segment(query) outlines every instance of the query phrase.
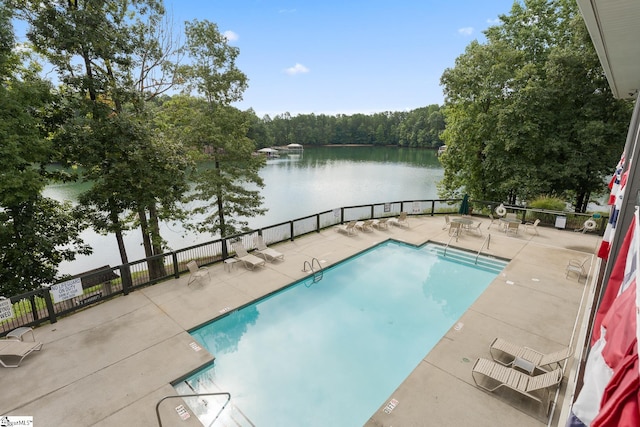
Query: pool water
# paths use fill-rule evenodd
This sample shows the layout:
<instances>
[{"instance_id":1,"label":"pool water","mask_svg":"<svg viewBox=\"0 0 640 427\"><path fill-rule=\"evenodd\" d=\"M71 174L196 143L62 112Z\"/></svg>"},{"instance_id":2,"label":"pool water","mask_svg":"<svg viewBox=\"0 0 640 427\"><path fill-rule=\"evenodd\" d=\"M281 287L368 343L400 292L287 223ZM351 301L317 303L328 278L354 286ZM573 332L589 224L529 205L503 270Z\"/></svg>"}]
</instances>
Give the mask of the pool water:
<instances>
[{"instance_id":1,"label":"pool water","mask_svg":"<svg viewBox=\"0 0 640 427\"><path fill-rule=\"evenodd\" d=\"M460 250L449 252L443 258L441 247L426 245L419 248L393 241L388 241L324 271L323 279L317 283L307 280L229 314L190 333L216 357L214 365L174 385L180 394L226 391L232 395L231 404L256 426L361 426L385 401L485 289L507 263L483 257L483 268L476 268L474 254L459 257ZM205 425L210 425L220 406L210 401L206 406L192 398L188 403Z\"/></svg>"}]
</instances>

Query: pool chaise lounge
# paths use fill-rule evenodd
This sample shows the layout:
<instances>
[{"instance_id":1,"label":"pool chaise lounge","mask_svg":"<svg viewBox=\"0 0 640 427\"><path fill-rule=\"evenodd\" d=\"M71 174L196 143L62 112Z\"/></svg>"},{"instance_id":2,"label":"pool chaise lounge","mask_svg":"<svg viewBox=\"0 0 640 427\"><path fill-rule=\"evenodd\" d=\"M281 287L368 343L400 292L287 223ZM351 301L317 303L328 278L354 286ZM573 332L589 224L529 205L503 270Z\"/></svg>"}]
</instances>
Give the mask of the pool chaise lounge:
<instances>
[{"instance_id":1,"label":"pool chaise lounge","mask_svg":"<svg viewBox=\"0 0 640 427\"><path fill-rule=\"evenodd\" d=\"M39 351L42 347L42 342L28 342L15 339L0 339L0 364L4 367L18 367L24 358L34 351ZM12 358L13 362L9 362Z\"/></svg>"},{"instance_id":2,"label":"pool chaise lounge","mask_svg":"<svg viewBox=\"0 0 640 427\"><path fill-rule=\"evenodd\" d=\"M545 411L545 415L548 415L550 403L549 399L551 387L556 386L562 381L563 375L562 369L559 368L549 372L544 372L540 374L531 376L514 368L505 366L488 359L479 358L475 363L472 369L472 376L476 386L490 392L493 392L501 388L505 388L513 390L542 404Z\"/></svg>"},{"instance_id":3,"label":"pool chaise lounge","mask_svg":"<svg viewBox=\"0 0 640 427\"><path fill-rule=\"evenodd\" d=\"M339 225L337 229L337 231L344 233L348 235L353 235L357 234L357 230L356 225L357 221L351 221L346 224Z\"/></svg>"},{"instance_id":4,"label":"pool chaise lounge","mask_svg":"<svg viewBox=\"0 0 640 427\"><path fill-rule=\"evenodd\" d=\"M270 248L266 245L262 236L258 235L253 239L257 249L255 251L258 255L262 256L265 260L265 261L284 260L284 254L274 249Z\"/></svg>"},{"instance_id":5,"label":"pool chaise lounge","mask_svg":"<svg viewBox=\"0 0 640 427\"><path fill-rule=\"evenodd\" d=\"M389 224L397 226L409 227L409 224L407 218L408 215L407 212L401 212L399 216L390 218L387 222Z\"/></svg>"},{"instance_id":6,"label":"pool chaise lounge","mask_svg":"<svg viewBox=\"0 0 640 427\"><path fill-rule=\"evenodd\" d=\"M493 360L505 366L511 366L515 362L516 358L522 359L531 363L542 370L549 370L546 368L559 368L561 362L567 359L571 354L571 348L568 347L558 351L550 353L542 353L528 347L512 343L498 337L494 339L490 346L490 353Z\"/></svg>"},{"instance_id":7,"label":"pool chaise lounge","mask_svg":"<svg viewBox=\"0 0 640 427\"><path fill-rule=\"evenodd\" d=\"M248 253L240 241L232 244L232 246L235 251L237 255L236 258L242 262L246 269L252 270L258 266L265 267L265 260L258 257L254 255Z\"/></svg>"}]
</instances>

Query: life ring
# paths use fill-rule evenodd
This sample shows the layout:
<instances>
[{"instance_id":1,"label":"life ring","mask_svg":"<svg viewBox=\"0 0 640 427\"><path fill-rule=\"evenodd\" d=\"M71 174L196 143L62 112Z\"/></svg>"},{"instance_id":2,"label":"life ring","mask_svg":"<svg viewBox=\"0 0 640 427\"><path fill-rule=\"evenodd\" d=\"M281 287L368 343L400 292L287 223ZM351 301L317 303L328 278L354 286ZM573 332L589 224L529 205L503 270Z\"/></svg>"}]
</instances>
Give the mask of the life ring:
<instances>
[{"instance_id":1,"label":"life ring","mask_svg":"<svg viewBox=\"0 0 640 427\"><path fill-rule=\"evenodd\" d=\"M595 229L597 225L595 221L593 219L589 219L585 221L583 225L586 230L591 230Z\"/></svg>"},{"instance_id":2,"label":"life ring","mask_svg":"<svg viewBox=\"0 0 640 427\"><path fill-rule=\"evenodd\" d=\"M495 210L496 214L500 216L504 216L506 214L506 210L504 206L503 205L499 205Z\"/></svg>"}]
</instances>

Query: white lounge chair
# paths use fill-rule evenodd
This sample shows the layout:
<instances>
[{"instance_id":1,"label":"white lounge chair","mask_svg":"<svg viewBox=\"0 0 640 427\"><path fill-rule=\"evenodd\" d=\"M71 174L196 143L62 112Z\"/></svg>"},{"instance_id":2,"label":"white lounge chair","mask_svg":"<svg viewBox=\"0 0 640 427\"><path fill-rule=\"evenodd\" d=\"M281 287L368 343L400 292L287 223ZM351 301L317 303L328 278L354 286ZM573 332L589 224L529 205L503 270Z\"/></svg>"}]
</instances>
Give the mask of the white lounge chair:
<instances>
[{"instance_id":1,"label":"white lounge chair","mask_svg":"<svg viewBox=\"0 0 640 427\"><path fill-rule=\"evenodd\" d=\"M254 255L248 253L242 242L239 241L232 244L232 247L236 253L236 258L243 263L246 269L252 270L258 266L265 267L265 260L258 257Z\"/></svg>"},{"instance_id":2,"label":"white lounge chair","mask_svg":"<svg viewBox=\"0 0 640 427\"><path fill-rule=\"evenodd\" d=\"M24 358L34 351L39 351L42 347L42 342L29 342L16 339L0 339L0 364L4 367L18 367Z\"/></svg>"},{"instance_id":3,"label":"white lounge chair","mask_svg":"<svg viewBox=\"0 0 640 427\"><path fill-rule=\"evenodd\" d=\"M407 212L401 212L399 216L397 217L390 218L387 223L397 226L403 226L408 228L409 224L407 218Z\"/></svg>"},{"instance_id":4,"label":"white lounge chair","mask_svg":"<svg viewBox=\"0 0 640 427\"><path fill-rule=\"evenodd\" d=\"M338 226L337 231L342 232L348 235L353 235L357 234L357 232L356 225L357 221L351 221L346 224L342 224Z\"/></svg>"},{"instance_id":5,"label":"white lounge chair","mask_svg":"<svg viewBox=\"0 0 640 427\"><path fill-rule=\"evenodd\" d=\"M267 261L284 260L284 254L277 251L277 250L270 248L266 245L264 241L263 236L259 235L254 237L254 243L256 247L256 253L261 256Z\"/></svg>"},{"instance_id":6,"label":"white lounge chair","mask_svg":"<svg viewBox=\"0 0 640 427\"><path fill-rule=\"evenodd\" d=\"M572 348L568 347L558 351L549 353L542 353L536 350L510 342L498 337L490 345L490 353L494 361L506 366L513 366L514 362L519 358L531 363L536 367L542 370L548 370L551 368L557 368L561 367L560 363L570 357Z\"/></svg>"},{"instance_id":7,"label":"white lounge chair","mask_svg":"<svg viewBox=\"0 0 640 427\"><path fill-rule=\"evenodd\" d=\"M188 286L196 281L201 279L205 276L208 276L210 282L210 275L209 271L207 267L199 267L196 261L192 260L187 263L187 266L190 272L190 274L187 285Z\"/></svg>"},{"instance_id":8,"label":"white lounge chair","mask_svg":"<svg viewBox=\"0 0 640 427\"><path fill-rule=\"evenodd\" d=\"M545 415L548 415L550 403L549 397L550 395L549 388L559 385L563 377L563 371L559 369L537 375L531 375L522 372L514 368L508 367L487 359L480 358L475 363L472 369L472 377L477 386L487 391L492 392L502 388L508 388L537 401L541 403L545 410Z\"/></svg>"},{"instance_id":9,"label":"white lounge chair","mask_svg":"<svg viewBox=\"0 0 640 427\"><path fill-rule=\"evenodd\" d=\"M356 229L357 229L364 232L373 231L373 220L367 220L363 221L357 221L355 225Z\"/></svg>"},{"instance_id":10,"label":"white lounge chair","mask_svg":"<svg viewBox=\"0 0 640 427\"><path fill-rule=\"evenodd\" d=\"M372 223L372 227L379 229L388 229L388 218L383 218L381 219L374 219Z\"/></svg>"}]
</instances>

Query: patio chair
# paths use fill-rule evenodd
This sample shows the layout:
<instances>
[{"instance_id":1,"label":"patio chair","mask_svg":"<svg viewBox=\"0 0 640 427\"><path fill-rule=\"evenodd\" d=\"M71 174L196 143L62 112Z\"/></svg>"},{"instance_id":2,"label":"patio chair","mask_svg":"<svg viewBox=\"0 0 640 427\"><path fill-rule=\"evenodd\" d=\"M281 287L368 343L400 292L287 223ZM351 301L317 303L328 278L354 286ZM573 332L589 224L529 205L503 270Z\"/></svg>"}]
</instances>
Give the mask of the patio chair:
<instances>
[{"instance_id":1,"label":"patio chair","mask_svg":"<svg viewBox=\"0 0 640 427\"><path fill-rule=\"evenodd\" d=\"M256 253L261 256L267 261L273 261L277 259L280 260L284 260L284 254L277 251L277 250L270 248L266 245L264 241L263 236L258 235L254 237L254 243L256 246Z\"/></svg>"},{"instance_id":2,"label":"patio chair","mask_svg":"<svg viewBox=\"0 0 640 427\"><path fill-rule=\"evenodd\" d=\"M449 215L444 215L445 223L445 225L442 229L444 230L448 228L449 228L450 224L451 224L450 220Z\"/></svg>"},{"instance_id":3,"label":"patio chair","mask_svg":"<svg viewBox=\"0 0 640 427\"><path fill-rule=\"evenodd\" d=\"M547 371L552 368L561 368L561 362L569 358L571 354L571 348L568 347L558 351L550 353L542 353L531 348L512 343L498 337L490 345L490 353L493 360L505 366L512 366L517 359L521 359L530 363L539 369Z\"/></svg>"},{"instance_id":4,"label":"patio chair","mask_svg":"<svg viewBox=\"0 0 640 427\"><path fill-rule=\"evenodd\" d=\"M582 276L586 276L586 272L585 267L587 263L591 257L587 256L582 260L570 259L566 267L566 273L565 278L569 278L568 277L570 273L576 273L578 277L578 282Z\"/></svg>"},{"instance_id":5,"label":"patio chair","mask_svg":"<svg viewBox=\"0 0 640 427\"><path fill-rule=\"evenodd\" d=\"M510 232L511 233L517 236L520 223L518 222L508 222L506 228L505 227L505 232L508 236Z\"/></svg>"},{"instance_id":6,"label":"patio chair","mask_svg":"<svg viewBox=\"0 0 640 427\"><path fill-rule=\"evenodd\" d=\"M490 229L491 225L493 225L496 220L496 217L495 219L491 213L488 216L490 220L490 224L488 225L487 229Z\"/></svg>"},{"instance_id":7,"label":"patio chair","mask_svg":"<svg viewBox=\"0 0 640 427\"><path fill-rule=\"evenodd\" d=\"M42 342L29 342L16 339L2 339L0 342L0 364L4 367L18 367L24 358L34 351L39 351L42 347ZM12 359L12 362L8 361Z\"/></svg>"},{"instance_id":8,"label":"patio chair","mask_svg":"<svg viewBox=\"0 0 640 427\"><path fill-rule=\"evenodd\" d=\"M491 360L480 358L475 363L472 369L472 376L474 381L477 386L489 392L493 392L501 388L507 388L513 390L542 404L545 410L545 415L549 414L550 399L549 399L551 387L559 385L563 377L563 373L561 369L557 369L549 372L545 372L538 375L531 376L516 369L499 364Z\"/></svg>"},{"instance_id":9,"label":"patio chair","mask_svg":"<svg viewBox=\"0 0 640 427\"><path fill-rule=\"evenodd\" d=\"M187 285L189 285L203 278L205 275L208 276L210 282L210 275L209 271L207 267L199 267L196 261L192 260L187 263L187 266L190 272L190 274Z\"/></svg>"},{"instance_id":10,"label":"patio chair","mask_svg":"<svg viewBox=\"0 0 640 427\"><path fill-rule=\"evenodd\" d=\"M351 221L346 224L339 225L337 228L337 231L340 232L347 234L348 236L357 234L356 223L358 221Z\"/></svg>"},{"instance_id":11,"label":"patio chair","mask_svg":"<svg viewBox=\"0 0 640 427\"><path fill-rule=\"evenodd\" d=\"M449 236L455 236L457 241L462 231L463 225L462 223L454 222L450 222L448 233Z\"/></svg>"},{"instance_id":12,"label":"patio chair","mask_svg":"<svg viewBox=\"0 0 640 427\"><path fill-rule=\"evenodd\" d=\"M469 229L469 230L474 232L480 235L480 236L484 236L483 235L481 228L482 222L478 221L474 226L470 226Z\"/></svg>"},{"instance_id":13,"label":"patio chair","mask_svg":"<svg viewBox=\"0 0 640 427\"><path fill-rule=\"evenodd\" d=\"M533 230L537 236L538 234L537 227L540 222L540 219L536 219L533 223L530 222L526 222L524 225L526 233L527 232L531 232L529 231Z\"/></svg>"},{"instance_id":14,"label":"patio chair","mask_svg":"<svg viewBox=\"0 0 640 427\"><path fill-rule=\"evenodd\" d=\"M388 223L397 226L403 226L408 228L409 224L407 218L407 212L401 212L398 217L389 218Z\"/></svg>"},{"instance_id":15,"label":"patio chair","mask_svg":"<svg viewBox=\"0 0 640 427\"><path fill-rule=\"evenodd\" d=\"M516 213L507 213L506 212L505 219L509 220L513 220L517 219L517 217Z\"/></svg>"},{"instance_id":16,"label":"patio chair","mask_svg":"<svg viewBox=\"0 0 640 427\"><path fill-rule=\"evenodd\" d=\"M246 249L243 245L241 241L238 241L232 244L233 249L236 253L236 258L243 263L246 269L253 270L256 266L264 267L266 262L262 259L254 255L248 253Z\"/></svg>"},{"instance_id":17,"label":"patio chair","mask_svg":"<svg viewBox=\"0 0 640 427\"><path fill-rule=\"evenodd\" d=\"M373 226L372 228L373 220L366 220L364 221L357 221L355 225L356 229L360 231L366 232L373 231Z\"/></svg>"},{"instance_id":18,"label":"patio chair","mask_svg":"<svg viewBox=\"0 0 640 427\"><path fill-rule=\"evenodd\" d=\"M372 227L375 228L377 228L379 230L384 229L388 229L388 218L384 218L380 219L374 219L372 223Z\"/></svg>"}]
</instances>

